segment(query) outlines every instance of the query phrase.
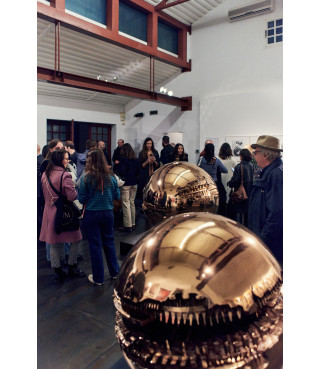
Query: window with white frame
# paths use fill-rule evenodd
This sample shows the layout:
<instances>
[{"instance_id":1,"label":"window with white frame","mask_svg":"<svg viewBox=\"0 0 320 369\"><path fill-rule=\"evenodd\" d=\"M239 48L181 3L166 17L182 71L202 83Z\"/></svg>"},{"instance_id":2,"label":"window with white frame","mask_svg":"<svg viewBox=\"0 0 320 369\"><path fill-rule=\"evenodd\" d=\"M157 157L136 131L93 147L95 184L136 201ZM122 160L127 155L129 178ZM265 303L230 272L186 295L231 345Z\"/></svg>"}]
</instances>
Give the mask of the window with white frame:
<instances>
[{"instance_id":1,"label":"window with white frame","mask_svg":"<svg viewBox=\"0 0 320 369\"><path fill-rule=\"evenodd\" d=\"M267 28L265 32L265 34L266 40L268 45L270 45L278 43L283 42L283 20L284 19L281 18L273 20L267 22Z\"/></svg>"}]
</instances>

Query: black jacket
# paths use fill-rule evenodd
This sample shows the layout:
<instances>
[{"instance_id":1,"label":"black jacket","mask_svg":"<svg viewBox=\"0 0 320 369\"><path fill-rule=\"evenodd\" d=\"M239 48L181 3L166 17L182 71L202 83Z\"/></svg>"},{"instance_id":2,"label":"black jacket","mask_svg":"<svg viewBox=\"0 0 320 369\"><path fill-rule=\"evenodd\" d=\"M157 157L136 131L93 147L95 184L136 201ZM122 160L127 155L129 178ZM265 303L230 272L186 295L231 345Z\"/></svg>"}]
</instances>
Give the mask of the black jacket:
<instances>
[{"instance_id":1,"label":"black jacket","mask_svg":"<svg viewBox=\"0 0 320 369\"><path fill-rule=\"evenodd\" d=\"M179 157L179 156L180 155L176 156L174 154L175 153L170 154L169 161L169 162L178 161L184 161L188 162L188 155L187 153L183 154L185 155L184 158Z\"/></svg>"},{"instance_id":2,"label":"black jacket","mask_svg":"<svg viewBox=\"0 0 320 369\"><path fill-rule=\"evenodd\" d=\"M161 151L160 160L162 163L164 165L170 162L170 158L174 151L174 148L169 144L168 143Z\"/></svg>"},{"instance_id":3,"label":"black jacket","mask_svg":"<svg viewBox=\"0 0 320 369\"><path fill-rule=\"evenodd\" d=\"M253 185L250 198L248 220L248 228L261 238L264 243L269 247L279 262L282 264L283 258L283 161L279 158L262 170L260 177Z\"/></svg>"},{"instance_id":4,"label":"black jacket","mask_svg":"<svg viewBox=\"0 0 320 369\"><path fill-rule=\"evenodd\" d=\"M237 164L234 171L233 176L229 182L228 181L228 186L232 188L236 191L239 187L241 183L241 166L243 166L243 184L246 192L249 199L251 192L253 181L253 167L250 163L250 162L245 161L241 161L241 163ZM247 213L248 211L248 206L249 200L248 200L242 202L234 204L234 211L237 213Z\"/></svg>"},{"instance_id":5,"label":"black jacket","mask_svg":"<svg viewBox=\"0 0 320 369\"><path fill-rule=\"evenodd\" d=\"M114 151L112 158L112 161L114 164L113 169L116 174L117 170L118 165L116 163L115 165L115 161L120 161L120 153L121 147L118 146Z\"/></svg>"},{"instance_id":6,"label":"black jacket","mask_svg":"<svg viewBox=\"0 0 320 369\"><path fill-rule=\"evenodd\" d=\"M140 163L138 159L130 159L122 157L121 157L120 161L118 165L117 171L120 177L125 181L124 186L129 186L136 185L138 182L140 170Z\"/></svg>"}]
</instances>

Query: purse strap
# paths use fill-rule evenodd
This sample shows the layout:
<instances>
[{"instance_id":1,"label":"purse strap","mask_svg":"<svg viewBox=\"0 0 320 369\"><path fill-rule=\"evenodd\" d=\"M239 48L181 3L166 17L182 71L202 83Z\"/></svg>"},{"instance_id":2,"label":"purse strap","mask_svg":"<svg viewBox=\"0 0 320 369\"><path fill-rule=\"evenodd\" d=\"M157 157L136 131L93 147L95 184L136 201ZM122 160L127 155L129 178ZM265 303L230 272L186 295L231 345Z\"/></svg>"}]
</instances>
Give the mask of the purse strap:
<instances>
[{"instance_id":1,"label":"purse strap","mask_svg":"<svg viewBox=\"0 0 320 369\"><path fill-rule=\"evenodd\" d=\"M243 166L241 163L241 185L243 185Z\"/></svg>"},{"instance_id":2,"label":"purse strap","mask_svg":"<svg viewBox=\"0 0 320 369\"><path fill-rule=\"evenodd\" d=\"M60 181L60 192L54 187L48 175L47 177L48 181L51 187L54 191L59 197L62 197L62 181L64 173L63 171Z\"/></svg>"}]
</instances>

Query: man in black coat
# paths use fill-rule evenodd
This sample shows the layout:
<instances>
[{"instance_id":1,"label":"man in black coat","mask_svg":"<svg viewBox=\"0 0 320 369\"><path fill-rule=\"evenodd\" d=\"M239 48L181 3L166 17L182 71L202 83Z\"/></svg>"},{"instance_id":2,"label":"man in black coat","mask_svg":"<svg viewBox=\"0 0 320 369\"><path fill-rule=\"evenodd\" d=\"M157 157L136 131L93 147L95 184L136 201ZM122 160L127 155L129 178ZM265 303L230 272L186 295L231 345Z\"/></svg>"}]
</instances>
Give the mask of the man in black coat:
<instances>
[{"instance_id":1,"label":"man in black coat","mask_svg":"<svg viewBox=\"0 0 320 369\"><path fill-rule=\"evenodd\" d=\"M264 135L259 137L256 144L252 144L251 148L255 150L253 153L257 163L262 169L259 179L253 183L251 194L249 201L248 228L254 232L268 246L281 265L283 261L283 163L281 157L281 152L283 151L280 147L280 142L278 138L272 136Z\"/></svg>"},{"instance_id":2,"label":"man in black coat","mask_svg":"<svg viewBox=\"0 0 320 369\"><path fill-rule=\"evenodd\" d=\"M161 151L160 160L162 163L164 165L170 162L171 155L173 155L174 149L170 144L169 141L169 136L163 136L162 140L162 144L163 148Z\"/></svg>"},{"instance_id":3,"label":"man in black coat","mask_svg":"<svg viewBox=\"0 0 320 369\"><path fill-rule=\"evenodd\" d=\"M124 143L124 140L122 139L118 139L118 144L117 148L114 151L112 158L112 160L114 164L113 171L115 172L117 171L117 167L119 163L120 159L120 150Z\"/></svg>"}]
</instances>

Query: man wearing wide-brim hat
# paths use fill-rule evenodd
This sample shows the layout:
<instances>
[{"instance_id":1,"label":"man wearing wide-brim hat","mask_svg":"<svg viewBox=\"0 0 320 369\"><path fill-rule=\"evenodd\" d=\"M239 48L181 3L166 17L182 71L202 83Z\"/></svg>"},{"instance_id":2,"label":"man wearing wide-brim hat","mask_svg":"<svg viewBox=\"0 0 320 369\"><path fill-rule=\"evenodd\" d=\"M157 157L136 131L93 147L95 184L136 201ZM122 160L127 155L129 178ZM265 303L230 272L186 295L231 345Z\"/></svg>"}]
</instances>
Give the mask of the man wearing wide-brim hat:
<instances>
[{"instance_id":1,"label":"man wearing wide-brim hat","mask_svg":"<svg viewBox=\"0 0 320 369\"><path fill-rule=\"evenodd\" d=\"M249 203L248 226L254 233L260 237L276 257L281 265L283 261L283 163L281 157L281 152L283 151L280 147L280 142L278 138L266 135L262 135L258 139L256 143L251 145L255 159L262 170L260 177L253 185Z\"/></svg>"}]
</instances>

